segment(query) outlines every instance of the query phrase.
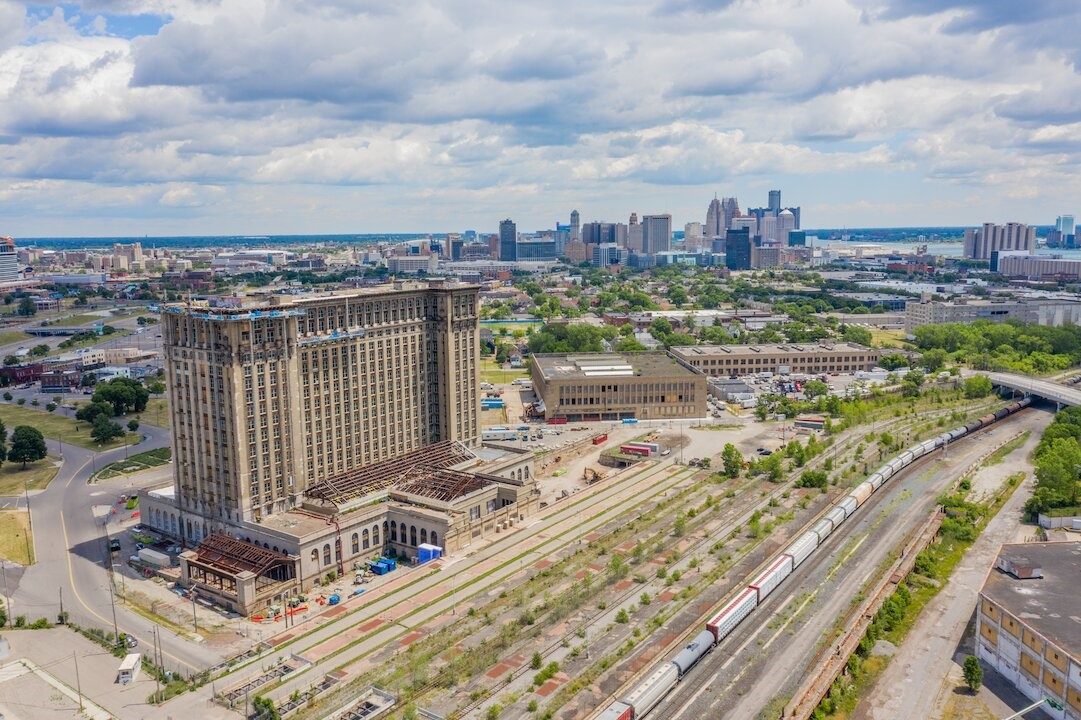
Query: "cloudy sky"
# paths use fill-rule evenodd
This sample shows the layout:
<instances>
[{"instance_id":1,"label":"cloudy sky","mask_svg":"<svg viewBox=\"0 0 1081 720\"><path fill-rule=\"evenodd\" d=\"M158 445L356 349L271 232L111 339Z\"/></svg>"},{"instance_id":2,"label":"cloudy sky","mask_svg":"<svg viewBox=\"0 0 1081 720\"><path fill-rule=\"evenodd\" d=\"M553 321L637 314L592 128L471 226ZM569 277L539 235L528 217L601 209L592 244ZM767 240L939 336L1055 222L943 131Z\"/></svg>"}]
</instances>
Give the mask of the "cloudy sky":
<instances>
[{"instance_id":1,"label":"cloudy sky","mask_svg":"<svg viewBox=\"0 0 1081 720\"><path fill-rule=\"evenodd\" d=\"M0 235L32 236L403 232L472 229L495 232L500 218L513 217L523 230L550 227L578 207L585 222L670 211L676 224L702 220L712 194L736 195L743 206L765 204L769 188L782 188L785 204L802 205L805 227L951 225L1013 220L1044 224L1081 209L1081 7L1077 0L557 0L543 2L335 0L94 0L62 6L0 2Z\"/></svg>"}]
</instances>

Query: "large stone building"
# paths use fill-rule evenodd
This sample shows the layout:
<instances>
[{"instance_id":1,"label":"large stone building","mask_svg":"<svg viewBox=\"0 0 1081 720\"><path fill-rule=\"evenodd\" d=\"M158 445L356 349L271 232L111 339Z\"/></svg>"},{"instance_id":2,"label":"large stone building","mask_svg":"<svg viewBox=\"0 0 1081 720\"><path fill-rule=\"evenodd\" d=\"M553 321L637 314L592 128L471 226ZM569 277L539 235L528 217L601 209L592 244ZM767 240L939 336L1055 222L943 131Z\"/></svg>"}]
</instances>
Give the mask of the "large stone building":
<instances>
[{"instance_id":1,"label":"large stone building","mask_svg":"<svg viewBox=\"0 0 1081 720\"><path fill-rule=\"evenodd\" d=\"M871 370L877 363L882 351L856 344L843 342L831 343L818 343L762 345L702 345L671 348L672 355L694 370L711 376L726 377L736 377L763 372L778 374L799 374L850 373L862 370Z\"/></svg>"},{"instance_id":2,"label":"large stone building","mask_svg":"<svg viewBox=\"0 0 1081 720\"><path fill-rule=\"evenodd\" d=\"M252 301L218 306L179 304L163 307L161 324L173 430L174 485L146 494L142 517L153 528L196 548L182 563L186 577L210 593L217 586L220 601L239 608L289 592L292 583L307 588L329 565L341 572L345 560L389 548L409 556L417 538L390 532L407 517L442 545L479 522L481 531L497 510L514 517L526 513L535 501L530 456L478 455L479 376L478 286L438 281L311 295L268 295ZM261 549L290 560L266 557L269 576L229 558L231 552L258 554ZM371 521L386 529L370 546L343 541ZM220 555L214 582L197 580L188 570ZM246 581L268 589L241 597ZM326 556L321 547L329 543L336 549ZM241 578L237 567L256 576ZM353 511L359 501L368 509ZM311 550L320 549L318 564Z\"/></svg>"},{"instance_id":3,"label":"large stone building","mask_svg":"<svg viewBox=\"0 0 1081 720\"><path fill-rule=\"evenodd\" d=\"M532 375L536 394L544 402L545 418L565 418L571 422L595 420L701 418L707 416L705 376L689 371L664 352L644 352L623 355L612 353L543 354L532 355Z\"/></svg>"},{"instance_id":4,"label":"large stone building","mask_svg":"<svg viewBox=\"0 0 1081 720\"><path fill-rule=\"evenodd\" d=\"M905 330L908 335L912 335L916 327L931 324L954 323L969 323L979 320L998 322L1012 320L1049 326L1060 326L1066 324L1081 324L1081 303L1067 300L966 300L947 302L924 300L907 302L905 306Z\"/></svg>"},{"instance_id":5,"label":"large stone building","mask_svg":"<svg viewBox=\"0 0 1081 720\"><path fill-rule=\"evenodd\" d=\"M1018 223L1010 222L1003 226L985 222L981 228L965 230L963 242L963 253L965 258L983 260L990 260L995 251L1019 251L1034 252L1036 241L1036 227Z\"/></svg>"},{"instance_id":6,"label":"large stone building","mask_svg":"<svg viewBox=\"0 0 1081 720\"><path fill-rule=\"evenodd\" d=\"M1081 590L1081 542L1003 545L980 591L976 619L976 655L1034 701L1047 698L1042 711L1061 720L1081 720L1081 624L1078 620L1078 595Z\"/></svg>"}]
</instances>

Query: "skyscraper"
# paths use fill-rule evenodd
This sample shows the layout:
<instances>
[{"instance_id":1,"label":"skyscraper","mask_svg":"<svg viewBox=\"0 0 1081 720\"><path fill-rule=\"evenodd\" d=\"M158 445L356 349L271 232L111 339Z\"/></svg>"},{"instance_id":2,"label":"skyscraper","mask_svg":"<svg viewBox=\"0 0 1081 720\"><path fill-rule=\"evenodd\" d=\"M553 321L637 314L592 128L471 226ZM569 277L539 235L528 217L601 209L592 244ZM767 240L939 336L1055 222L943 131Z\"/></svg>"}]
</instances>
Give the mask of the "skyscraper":
<instances>
[{"instance_id":1,"label":"skyscraper","mask_svg":"<svg viewBox=\"0 0 1081 720\"><path fill-rule=\"evenodd\" d=\"M672 216L668 214L661 215L644 215L642 224L643 232L643 253L653 255L659 252L665 252L670 249L672 232Z\"/></svg>"},{"instance_id":2,"label":"skyscraper","mask_svg":"<svg viewBox=\"0 0 1081 720\"><path fill-rule=\"evenodd\" d=\"M964 234L964 257L971 259L990 260L993 252L1000 251L1026 251L1031 255L1035 249L1036 227L1012 222L1002 226L986 222L979 230L967 229Z\"/></svg>"},{"instance_id":3,"label":"skyscraper","mask_svg":"<svg viewBox=\"0 0 1081 720\"><path fill-rule=\"evenodd\" d=\"M736 217L740 215L740 210L737 198L732 197L722 199L721 203L723 216L722 223L722 233L732 226L732 220Z\"/></svg>"},{"instance_id":4,"label":"skyscraper","mask_svg":"<svg viewBox=\"0 0 1081 720\"><path fill-rule=\"evenodd\" d=\"M1075 223L1073 215L1062 215L1057 218L1055 228L1057 230L1064 236L1074 235L1075 231Z\"/></svg>"},{"instance_id":5,"label":"skyscraper","mask_svg":"<svg viewBox=\"0 0 1081 720\"><path fill-rule=\"evenodd\" d=\"M703 233L706 238L711 238L721 236L726 228L724 224L724 215L720 199L715 196L708 206L705 225L703 229Z\"/></svg>"},{"instance_id":6,"label":"skyscraper","mask_svg":"<svg viewBox=\"0 0 1081 720\"><path fill-rule=\"evenodd\" d=\"M512 262L517 261L517 239L516 224L508 218L500 222L499 229L499 259L503 261L508 261Z\"/></svg>"},{"instance_id":7,"label":"skyscraper","mask_svg":"<svg viewBox=\"0 0 1081 720\"><path fill-rule=\"evenodd\" d=\"M578 210L572 210L570 217L570 242L578 242L580 238L580 216Z\"/></svg>"},{"instance_id":8,"label":"skyscraper","mask_svg":"<svg viewBox=\"0 0 1081 720\"><path fill-rule=\"evenodd\" d=\"M752 243L748 228L728 229L726 240L726 267L730 270L747 270L751 269Z\"/></svg>"},{"instance_id":9,"label":"skyscraper","mask_svg":"<svg viewBox=\"0 0 1081 720\"><path fill-rule=\"evenodd\" d=\"M769 205L768 206L773 215L777 215L781 209L781 190L770 190L768 196Z\"/></svg>"}]
</instances>

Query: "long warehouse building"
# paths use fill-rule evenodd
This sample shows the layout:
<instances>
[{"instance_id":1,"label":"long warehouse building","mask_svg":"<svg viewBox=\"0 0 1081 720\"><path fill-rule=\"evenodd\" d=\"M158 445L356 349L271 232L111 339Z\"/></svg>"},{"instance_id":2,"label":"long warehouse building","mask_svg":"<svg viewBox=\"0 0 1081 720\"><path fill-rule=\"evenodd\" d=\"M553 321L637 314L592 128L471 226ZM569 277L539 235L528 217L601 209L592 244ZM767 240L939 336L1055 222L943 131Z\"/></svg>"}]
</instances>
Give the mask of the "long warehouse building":
<instances>
[{"instance_id":1,"label":"long warehouse building","mask_svg":"<svg viewBox=\"0 0 1081 720\"><path fill-rule=\"evenodd\" d=\"M806 374L847 373L873 369L881 356L881 351L852 343L828 343L755 345L701 345L671 348L672 355L696 371L715 377L738 377L764 372L779 374Z\"/></svg>"}]
</instances>

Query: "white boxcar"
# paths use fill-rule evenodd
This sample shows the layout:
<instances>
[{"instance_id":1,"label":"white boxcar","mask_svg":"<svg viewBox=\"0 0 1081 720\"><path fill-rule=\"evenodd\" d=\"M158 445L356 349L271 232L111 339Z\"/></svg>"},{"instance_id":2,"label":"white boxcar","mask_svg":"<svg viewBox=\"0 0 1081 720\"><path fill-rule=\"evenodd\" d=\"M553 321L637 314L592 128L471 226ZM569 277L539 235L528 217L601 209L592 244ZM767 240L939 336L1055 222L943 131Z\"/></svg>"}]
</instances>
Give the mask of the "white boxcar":
<instances>
[{"instance_id":1,"label":"white boxcar","mask_svg":"<svg viewBox=\"0 0 1081 720\"><path fill-rule=\"evenodd\" d=\"M703 656L709 652L715 643L714 635L709 630L703 630L689 643L682 649L672 661L677 667L681 677L689 671Z\"/></svg>"},{"instance_id":2,"label":"white boxcar","mask_svg":"<svg viewBox=\"0 0 1081 720\"><path fill-rule=\"evenodd\" d=\"M826 518L823 518L816 523L811 529L818 537L818 543L820 544L825 541L827 537L831 534L834 528L832 521Z\"/></svg>"},{"instance_id":3,"label":"white boxcar","mask_svg":"<svg viewBox=\"0 0 1081 720\"><path fill-rule=\"evenodd\" d=\"M793 569L799 566L816 549L819 542L818 535L812 531L808 531L802 535L787 547L784 552L793 558Z\"/></svg>"},{"instance_id":4,"label":"white boxcar","mask_svg":"<svg viewBox=\"0 0 1081 720\"><path fill-rule=\"evenodd\" d=\"M743 591L707 622L707 628L714 636L716 642L720 642L748 615L752 612L757 605L757 591L751 588L747 588Z\"/></svg>"},{"instance_id":5,"label":"white boxcar","mask_svg":"<svg viewBox=\"0 0 1081 720\"><path fill-rule=\"evenodd\" d=\"M904 465L904 460L900 457L894 459L888 464L891 469L895 473L901 469Z\"/></svg>"},{"instance_id":6,"label":"white boxcar","mask_svg":"<svg viewBox=\"0 0 1081 720\"><path fill-rule=\"evenodd\" d=\"M878 490L883 485L887 478L882 471L880 471L873 474L869 477L867 482L870 484L873 490ZM888 473L888 467L884 470Z\"/></svg>"},{"instance_id":7,"label":"white boxcar","mask_svg":"<svg viewBox=\"0 0 1081 720\"><path fill-rule=\"evenodd\" d=\"M624 698L624 702L631 706L634 710L634 717L640 718L647 714L669 693L679 680L679 672L677 666L670 662L665 662Z\"/></svg>"},{"instance_id":8,"label":"white boxcar","mask_svg":"<svg viewBox=\"0 0 1081 720\"><path fill-rule=\"evenodd\" d=\"M860 504L858 499L853 493L845 496L837 503L837 507L843 509L845 513L845 517L851 517Z\"/></svg>"},{"instance_id":9,"label":"white boxcar","mask_svg":"<svg viewBox=\"0 0 1081 720\"><path fill-rule=\"evenodd\" d=\"M611 704L596 720L632 720L633 716L633 712L631 707L625 703L617 701Z\"/></svg>"},{"instance_id":10,"label":"white boxcar","mask_svg":"<svg viewBox=\"0 0 1081 720\"><path fill-rule=\"evenodd\" d=\"M837 505L824 516L831 521L835 529L839 527L842 522L846 519L847 514L844 508L839 505Z\"/></svg>"},{"instance_id":11,"label":"white boxcar","mask_svg":"<svg viewBox=\"0 0 1081 720\"><path fill-rule=\"evenodd\" d=\"M793 570L793 558L788 555L780 555L772 564L750 583L749 587L755 589L758 594L758 604L761 604L764 600Z\"/></svg>"},{"instance_id":12,"label":"white boxcar","mask_svg":"<svg viewBox=\"0 0 1081 720\"><path fill-rule=\"evenodd\" d=\"M912 450L905 450L899 457L903 466L909 463L914 460L915 456Z\"/></svg>"},{"instance_id":13,"label":"white boxcar","mask_svg":"<svg viewBox=\"0 0 1081 720\"><path fill-rule=\"evenodd\" d=\"M852 494L857 499L858 505L862 506L872 494L876 487L870 479L859 485L853 490Z\"/></svg>"}]
</instances>

